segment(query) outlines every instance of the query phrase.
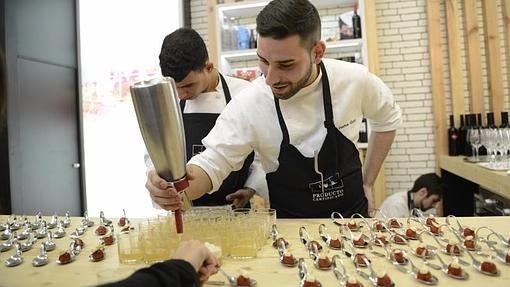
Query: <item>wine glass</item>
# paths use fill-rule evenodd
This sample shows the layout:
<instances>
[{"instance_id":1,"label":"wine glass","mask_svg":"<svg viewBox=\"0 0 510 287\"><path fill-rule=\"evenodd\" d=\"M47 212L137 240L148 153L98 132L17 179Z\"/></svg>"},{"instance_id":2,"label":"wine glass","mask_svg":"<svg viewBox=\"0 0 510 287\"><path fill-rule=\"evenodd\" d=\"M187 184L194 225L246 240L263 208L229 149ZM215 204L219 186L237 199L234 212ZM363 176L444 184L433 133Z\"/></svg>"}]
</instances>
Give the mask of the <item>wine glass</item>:
<instances>
[{"instance_id":1,"label":"wine glass","mask_svg":"<svg viewBox=\"0 0 510 287\"><path fill-rule=\"evenodd\" d=\"M484 137L483 135L484 141L484 145L485 145L487 149L487 153L489 157L489 165L487 165L491 168L496 168L496 157L497 153L496 134L497 134L496 129L492 128L485 128L487 129L483 129Z\"/></svg>"},{"instance_id":2,"label":"wine glass","mask_svg":"<svg viewBox=\"0 0 510 287\"><path fill-rule=\"evenodd\" d=\"M496 148L498 153L499 151L499 160L497 160L496 165L499 168L504 168L504 158L506 157L505 130L504 128L497 128L496 130L496 134L495 138L496 142Z\"/></svg>"},{"instance_id":3,"label":"wine glass","mask_svg":"<svg viewBox=\"0 0 510 287\"><path fill-rule=\"evenodd\" d=\"M504 128L500 128L501 138L501 149L500 149L502 160L501 158L501 162L502 168L509 168L510 166L509 165L508 152L510 148L510 128L506 127Z\"/></svg>"},{"instance_id":4,"label":"wine glass","mask_svg":"<svg viewBox=\"0 0 510 287\"><path fill-rule=\"evenodd\" d=\"M481 145L481 134L480 129L474 127L467 130L467 140L471 146L472 148L474 159L475 161L479 161L478 151Z\"/></svg>"}]
</instances>

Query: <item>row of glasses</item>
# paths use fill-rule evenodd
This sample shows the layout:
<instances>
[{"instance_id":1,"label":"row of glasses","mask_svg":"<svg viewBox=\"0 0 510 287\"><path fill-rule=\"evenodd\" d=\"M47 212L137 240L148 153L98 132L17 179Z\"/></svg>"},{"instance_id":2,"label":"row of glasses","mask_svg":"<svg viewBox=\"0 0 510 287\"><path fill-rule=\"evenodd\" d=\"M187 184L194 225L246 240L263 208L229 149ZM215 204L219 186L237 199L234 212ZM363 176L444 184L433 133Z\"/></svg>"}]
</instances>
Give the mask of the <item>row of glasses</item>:
<instances>
[{"instance_id":1,"label":"row of glasses","mask_svg":"<svg viewBox=\"0 0 510 287\"><path fill-rule=\"evenodd\" d=\"M271 227L276 221L276 211L270 208L254 209L241 208L232 210L229 206L217 207L195 207L185 212L184 217L185 230L183 236L183 240L192 239L197 239L205 242L209 242L220 247L223 256L230 256L234 258L250 258L255 257L259 249L266 244L269 237Z\"/></svg>"},{"instance_id":2,"label":"row of glasses","mask_svg":"<svg viewBox=\"0 0 510 287\"><path fill-rule=\"evenodd\" d=\"M221 248L220 256L230 256L234 258L251 258L256 257L258 250L267 243L267 240L270 236L270 229L276 222L276 211L270 208L256 209L232 209L228 206L217 206L213 207L195 207L184 212L184 233L181 235L176 232L172 212L161 214L155 217L140 220L136 228L132 228L126 231L116 233L119 261L126 264L135 264L143 262L147 264L161 262L170 258L181 241L195 239L212 244Z\"/></svg>"},{"instance_id":3,"label":"row of glasses","mask_svg":"<svg viewBox=\"0 0 510 287\"><path fill-rule=\"evenodd\" d=\"M180 237L178 236L172 221L171 215L164 214L157 217L143 219L138 222L137 228L131 228L125 231L118 231L116 235L119 261L126 264L135 264L143 262L149 264L164 261L171 257L180 242Z\"/></svg>"},{"instance_id":4,"label":"row of glasses","mask_svg":"<svg viewBox=\"0 0 510 287\"><path fill-rule=\"evenodd\" d=\"M480 128L474 127L469 129L468 129L466 138L468 143L471 145L475 159L475 161L480 161L479 154L479 149L482 145L486 148L489 159L488 167L492 169L506 169L510 168L510 162L508 158L508 152L510 149L510 128L506 127L500 128Z\"/></svg>"}]
</instances>

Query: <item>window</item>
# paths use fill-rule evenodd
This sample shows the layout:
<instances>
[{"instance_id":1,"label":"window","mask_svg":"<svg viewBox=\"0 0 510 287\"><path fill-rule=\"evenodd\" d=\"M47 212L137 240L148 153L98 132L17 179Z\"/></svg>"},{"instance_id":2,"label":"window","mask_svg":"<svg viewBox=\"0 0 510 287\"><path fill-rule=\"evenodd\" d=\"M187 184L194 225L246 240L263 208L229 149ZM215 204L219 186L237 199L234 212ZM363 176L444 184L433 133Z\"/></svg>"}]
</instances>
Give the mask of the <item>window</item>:
<instances>
[{"instance_id":1,"label":"window","mask_svg":"<svg viewBox=\"0 0 510 287\"><path fill-rule=\"evenodd\" d=\"M181 26L182 1L154 0L145 1L139 0L84 0L78 2L79 24L79 68L82 105L86 206L90 216L97 217L102 209L107 217L120 217L124 208L130 217L148 216L157 212L153 208L147 191L144 186L146 180L144 159L145 148L138 126L128 87L133 83L142 79L160 77L159 62L158 56L162 42L165 36Z\"/></svg>"}]
</instances>

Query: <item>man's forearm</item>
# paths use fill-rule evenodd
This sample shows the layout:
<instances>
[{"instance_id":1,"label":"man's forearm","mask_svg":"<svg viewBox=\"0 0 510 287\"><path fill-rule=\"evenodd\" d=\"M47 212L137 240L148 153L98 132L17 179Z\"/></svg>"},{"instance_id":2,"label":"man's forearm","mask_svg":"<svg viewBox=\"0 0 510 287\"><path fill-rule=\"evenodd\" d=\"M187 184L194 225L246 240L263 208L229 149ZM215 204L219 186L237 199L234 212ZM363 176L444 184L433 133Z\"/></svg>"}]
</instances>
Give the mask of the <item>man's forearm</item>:
<instances>
[{"instance_id":1,"label":"man's forearm","mask_svg":"<svg viewBox=\"0 0 510 287\"><path fill-rule=\"evenodd\" d=\"M200 167L196 165L192 164L188 164L186 167L187 172L187 176L189 180L189 186L186 190L187 196L192 200L199 198L212 189L212 184L211 180L206 172Z\"/></svg>"},{"instance_id":2,"label":"man's forearm","mask_svg":"<svg viewBox=\"0 0 510 287\"><path fill-rule=\"evenodd\" d=\"M369 142L365 159L363 166L363 184L367 186L373 186L378 174L382 164L384 161L390 149L392 144L395 137L396 131L391 131L387 132L372 132L369 138Z\"/></svg>"}]
</instances>

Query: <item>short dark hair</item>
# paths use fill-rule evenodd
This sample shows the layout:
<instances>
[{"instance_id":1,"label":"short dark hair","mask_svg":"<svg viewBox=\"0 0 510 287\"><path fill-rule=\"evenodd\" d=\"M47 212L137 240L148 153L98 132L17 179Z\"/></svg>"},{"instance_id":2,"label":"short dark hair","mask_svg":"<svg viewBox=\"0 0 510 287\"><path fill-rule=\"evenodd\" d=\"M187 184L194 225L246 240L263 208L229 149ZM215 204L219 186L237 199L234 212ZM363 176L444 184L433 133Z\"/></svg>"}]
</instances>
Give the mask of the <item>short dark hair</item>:
<instances>
[{"instance_id":1,"label":"short dark hair","mask_svg":"<svg viewBox=\"0 0 510 287\"><path fill-rule=\"evenodd\" d=\"M270 37L274 39L282 39L296 34L300 36L302 46L306 48L311 48L321 37L321 22L319 14L315 6L307 0L273 0L263 8L261 12L257 15L256 22L256 27L258 34L262 37Z\"/></svg>"},{"instance_id":2,"label":"short dark hair","mask_svg":"<svg viewBox=\"0 0 510 287\"><path fill-rule=\"evenodd\" d=\"M427 197L434 194L440 196L438 197L442 197L444 187L443 185L440 177L434 173L427 173L429 174L424 174L418 177L415 181L413 187L410 191L411 193L415 193L416 192L422 188L426 188L428 193Z\"/></svg>"},{"instance_id":3,"label":"short dark hair","mask_svg":"<svg viewBox=\"0 0 510 287\"><path fill-rule=\"evenodd\" d=\"M159 57L162 76L171 77L177 82L181 81L192 71L201 71L208 60L208 54L206 46L202 38L195 30L188 28L180 28L165 37L161 49Z\"/></svg>"}]
</instances>

